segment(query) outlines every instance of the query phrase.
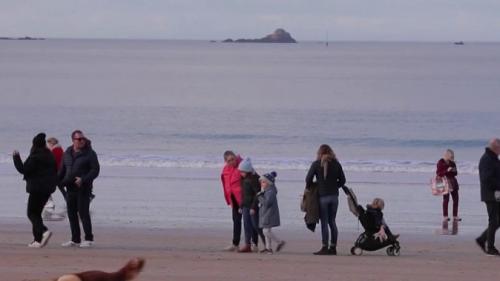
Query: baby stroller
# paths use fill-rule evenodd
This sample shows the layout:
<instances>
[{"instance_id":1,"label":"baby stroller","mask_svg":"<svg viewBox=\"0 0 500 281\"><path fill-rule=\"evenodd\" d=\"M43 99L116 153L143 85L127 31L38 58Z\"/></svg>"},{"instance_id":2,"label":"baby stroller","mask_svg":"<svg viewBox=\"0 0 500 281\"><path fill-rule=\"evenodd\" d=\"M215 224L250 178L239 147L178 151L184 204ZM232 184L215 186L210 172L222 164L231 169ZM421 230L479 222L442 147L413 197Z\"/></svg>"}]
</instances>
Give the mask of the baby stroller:
<instances>
[{"instance_id":1,"label":"baby stroller","mask_svg":"<svg viewBox=\"0 0 500 281\"><path fill-rule=\"evenodd\" d=\"M369 225L370 221L369 215L358 202L353 190L347 187L343 187L343 189L346 194L350 211L359 219L359 221L365 230L362 234L360 234L351 250L351 254L358 256L362 255L363 251L376 251L387 247L386 252L388 256L399 256L401 248L396 236L394 236L388 230L387 239L382 241L376 235L376 231Z\"/></svg>"}]
</instances>

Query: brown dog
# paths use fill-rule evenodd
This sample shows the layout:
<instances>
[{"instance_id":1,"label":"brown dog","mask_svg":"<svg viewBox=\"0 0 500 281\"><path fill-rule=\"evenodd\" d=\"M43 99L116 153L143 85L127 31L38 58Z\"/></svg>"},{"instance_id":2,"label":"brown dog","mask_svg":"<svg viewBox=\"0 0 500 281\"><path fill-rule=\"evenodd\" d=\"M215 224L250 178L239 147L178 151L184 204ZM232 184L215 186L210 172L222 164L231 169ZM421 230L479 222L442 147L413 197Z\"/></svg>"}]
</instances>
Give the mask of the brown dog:
<instances>
[{"instance_id":1,"label":"brown dog","mask_svg":"<svg viewBox=\"0 0 500 281\"><path fill-rule=\"evenodd\" d=\"M54 281L125 281L132 280L137 277L137 276L144 267L145 261L143 258L134 258L128 262L125 266L116 272L110 273L99 271L88 271L79 273L64 275Z\"/></svg>"}]
</instances>

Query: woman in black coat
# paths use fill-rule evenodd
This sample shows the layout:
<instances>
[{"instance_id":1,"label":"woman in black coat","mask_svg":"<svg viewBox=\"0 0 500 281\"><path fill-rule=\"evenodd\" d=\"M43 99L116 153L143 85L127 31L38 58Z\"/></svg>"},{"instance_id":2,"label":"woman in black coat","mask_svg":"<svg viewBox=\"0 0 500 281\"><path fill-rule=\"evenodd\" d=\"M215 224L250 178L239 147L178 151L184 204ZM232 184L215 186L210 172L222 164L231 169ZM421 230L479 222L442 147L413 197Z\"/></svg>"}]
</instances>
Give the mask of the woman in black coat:
<instances>
[{"instance_id":1,"label":"woman in black coat","mask_svg":"<svg viewBox=\"0 0 500 281\"><path fill-rule=\"evenodd\" d=\"M26 182L26 191L29 195L27 210L27 215L32 224L32 228L34 239L27 247L36 248L40 248L46 245L52 234L43 223L42 216L43 209L51 194L55 191L57 183L57 166L53 155L50 150L46 147L45 134L41 133L33 138L33 145L31 149L30 154L23 164L18 150L13 152L13 157L15 168L23 175Z\"/></svg>"}]
</instances>

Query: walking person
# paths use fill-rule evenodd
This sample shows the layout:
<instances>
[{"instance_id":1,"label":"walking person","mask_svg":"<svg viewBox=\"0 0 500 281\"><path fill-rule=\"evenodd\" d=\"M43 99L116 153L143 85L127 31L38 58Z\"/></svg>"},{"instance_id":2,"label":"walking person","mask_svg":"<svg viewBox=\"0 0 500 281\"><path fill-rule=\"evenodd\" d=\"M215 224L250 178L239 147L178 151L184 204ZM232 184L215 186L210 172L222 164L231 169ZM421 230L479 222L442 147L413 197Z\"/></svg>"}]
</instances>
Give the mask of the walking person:
<instances>
[{"instance_id":1,"label":"walking person","mask_svg":"<svg viewBox=\"0 0 500 281\"><path fill-rule=\"evenodd\" d=\"M54 137L51 137L47 139L47 146L51 152L52 152L56 162L58 172L60 170L62 166L62 162L64 151L60 145L58 140ZM67 193L63 186L59 186L59 189L65 201L67 197Z\"/></svg>"},{"instance_id":2,"label":"walking person","mask_svg":"<svg viewBox=\"0 0 500 281\"><path fill-rule=\"evenodd\" d=\"M457 167L454 161L454 151L450 149L447 149L444 154L443 158L438 161L437 166L436 174L440 177L444 177L448 180L450 190L448 194L443 195L442 212L443 210L443 222L447 222L451 220L448 215L448 206L450 197L450 193L453 200L453 221L457 222L462 220L458 216L459 195L458 191L460 187L456 178L457 174Z\"/></svg>"},{"instance_id":3,"label":"walking person","mask_svg":"<svg viewBox=\"0 0 500 281\"><path fill-rule=\"evenodd\" d=\"M241 237L242 219L242 215L240 212L240 207L242 202L241 175L238 166L242 159L232 151L225 151L223 156L225 163L221 174L221 178L224 195L227 205L231 207L232 211L233 229L233 235L232 244L224 249L227 251L238 251Z\"/></svg>"},{"instance_id":4,"label":"walking person","mask_svg":"<svg viewBox=\"0 0 500 281\"><path fill-rule=\"evenodd\" d=\"M252 164L250 158L245 158L239 165L239 169L242 179L242 198L241 211L243 218L245 237L245 246L238 251L243 253L252 252L259 252L258 243L259 235L264 245L265 245L265 239L262 228L259 227L259 209L258 205L257 194L261 189L259 180L259 176L254 169Z\"/></svg>"},{"instance_id":5,"label":"walking person","mask_svg":"<svg viewBox=\"0 0 500 281\"><path fill-rule=\"evenodd\" d=\"M90 213L90 204L93 186L93 182L99 174L100 168L97 156L91 145L91 141L84 136L83 132L79 130L75 130L71 135L73 145L69 147L64 151L62 166L59 175L62 186L66 187L67 191L67 210L71 231L71 240L62 244L63 247L71 247L78 246L82 248L88 248L93 246L94 241ZM81 240L80 219L82 224L85 235L83 243Z\"/></svg>"},{"instance_id":6,"label":"walking person","mask_svg":"<svg viewBox=\"0 0 500 281\"><path fill-rule=\"evenodd\" d=\"M43 132L34 137L29 156L23 163L17 149L13 153L13 159L15 167L19 173L23 174L26 182L26 192L29 193L27 211L27 215L32 224L32 229L34 240L27 246L31 248L42 248L47 244L52 234L44 224L42 217L42 211L50 196L56 190L57 180L57 169L55 160L51 152L46 146L45 138L46 136Z\"/></svg>"},{"instance_id":7,"label":"walking person","mask_svg":"<svg viewBox=\"0 0 500 281\"><path fill-rule=\"evenodd\" d=\"M497 230L500 226L500 162L499 158L500 152L500 138L490 140L489 144L479 162L479 171L481 194L481 201L485 202L486 208L488 215L488 227L476 240L476 242L481 249L488 255L492 255L496 256L500 255L499 251L495 247L495 235Z\"/></svg>"},{"instance_id":8,"label":"walking person","mask_svg":"<svg viewBox=\"0 0 500 281\"><path fill-rule=\"evenodd\" d=\"M320 216L322 239L322 248L313 254L317 255L337 255L336 249L338 236L338 231L336 223L336 216L338 208L338 203L339 189L345 185L345 176L341 165L337 159L335 153L329 145L324 144L319 147L317 154L317 159L312 164L306 177L306 186L312 186L315 178L317 183L320 208ZM329 243L329 233L331 235L330 246Z\"/></svg>"},{"instance_id":9,"label":"walking person","mask_svg":"<svg viewBox=\"0 0 500 281\"><path fill-rule=\"evenodd\" d=\"M257 195L259 203L259 223L265 236L265 249L261 253L273 254L272 242L277 243L276 252L281 251L285 245L285 242L277 237L271 229L280 226L280 217L277 196L278 191L275 184L275 180L277 173L273 171L260 177L261 191Z\"/></svg>"}]
</instances>

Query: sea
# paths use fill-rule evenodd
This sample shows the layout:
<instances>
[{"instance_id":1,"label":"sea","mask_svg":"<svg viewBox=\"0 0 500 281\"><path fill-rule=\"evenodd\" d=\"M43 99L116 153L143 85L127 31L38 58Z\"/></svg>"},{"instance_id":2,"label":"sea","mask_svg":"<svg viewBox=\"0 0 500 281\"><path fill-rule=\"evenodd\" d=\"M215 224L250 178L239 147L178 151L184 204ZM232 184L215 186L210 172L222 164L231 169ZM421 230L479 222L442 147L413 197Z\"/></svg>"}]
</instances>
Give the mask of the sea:
<instances>
[{"instance_id":1,"label":"sea","mask_svg":"<svg viewBox=\"0 0 500 281\"><path fill-rule=\"evenodd\" d=\"M0 41L0 221L25 219L26 197L22 178L13 167L11 156L14 149L20 150L23 158L27 156L33 136L40 132L58 138L64 147L70 146L70 133L77 128L83 130L92 143L101 163L101 173L95 184L96 199L92 203L94 224L154 228L232 228L231 212L224 202L220 180L223 151L232 150L244 157L250 157L260 174L276 170L282 221L281 232L293 231L307 234L299 207L306 174L319 146L324 143L331 145L346 173L347 185L355 191L363 205L376 196L386 199L386 219L395 232L410 233L447 234L441 223L441 198L431 195L429 181L435 172L436 164L447 148L454 149L459 172L461 221L458 233L478 233L487 223L485 207L479 200L478 162L489 139L500 136L500 43L468 43L460 46L447 42L330 42L327 47L323 42L301 42L297 44L254 44L164 40L107 40L49 39L37 41ZM356 219L348 210L343 194L337 220L341 231L361 231ZM61 194L55 193L56 205L63 210Z\"/></svg>"}]
</instances>

